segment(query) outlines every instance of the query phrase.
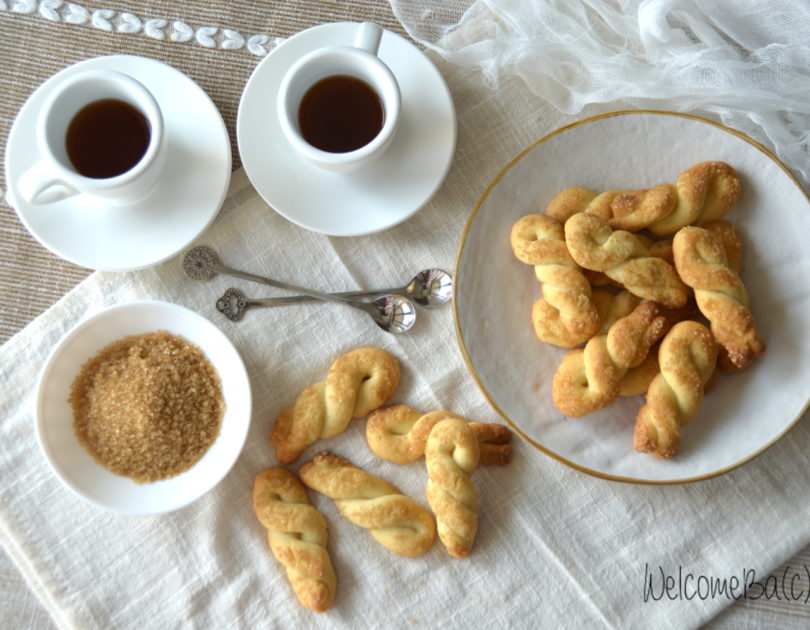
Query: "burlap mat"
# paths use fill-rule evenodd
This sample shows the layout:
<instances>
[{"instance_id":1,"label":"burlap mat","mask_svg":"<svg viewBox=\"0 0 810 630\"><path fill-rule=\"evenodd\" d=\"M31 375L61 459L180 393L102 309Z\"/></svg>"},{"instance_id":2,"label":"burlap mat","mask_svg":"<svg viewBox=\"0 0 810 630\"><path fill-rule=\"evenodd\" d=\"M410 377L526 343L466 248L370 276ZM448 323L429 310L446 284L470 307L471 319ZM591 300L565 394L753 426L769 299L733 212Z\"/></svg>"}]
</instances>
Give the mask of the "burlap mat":
<instances>
[{"instance_id":1,"label":"burlap mat","mask_svg":"<svg viewBox=\"0 0 810 630\"><path fill-rule=\"evenodd\" d=\"M234 170L240 165L235 136L236 115L242 89L265 50L271 50L277 40L324 22L370 20L401 34L405 33L385 0L321 0L317 2L232 0L225 2L172 3L163 1L70 3L11 0L0 2L0 86L0 156L4 165L7 135L20 107L39 84L64 67L91 57L113 54L130 54L157 58L184 72L200 85L215 102L230 132ZM7 340L91 272L59 258L34 240L5 201L0 204L0 261L0 344ZM5 168L0 174L0 189L5 190Z\"/></svg>"}]
</instances>

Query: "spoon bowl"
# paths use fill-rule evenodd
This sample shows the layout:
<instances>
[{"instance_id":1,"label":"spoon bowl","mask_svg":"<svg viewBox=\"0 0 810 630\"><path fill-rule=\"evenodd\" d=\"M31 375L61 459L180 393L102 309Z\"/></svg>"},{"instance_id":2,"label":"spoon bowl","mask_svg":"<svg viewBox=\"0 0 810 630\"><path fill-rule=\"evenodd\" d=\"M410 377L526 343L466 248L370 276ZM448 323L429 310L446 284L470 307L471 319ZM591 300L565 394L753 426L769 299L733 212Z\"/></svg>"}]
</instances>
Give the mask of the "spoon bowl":
<instances>
[{"instance_id":1,"label":"spoon bowl","mask_svg":"<svg viewBox=\"0 0 810 630\"><path fill-rule=\"evenodd\" d=\"M407 294L414 302L424 307L431 308L444 305L452 299L453 291L452 277L445 271L435 268L431 268L420 272L400 291ZM394 293L401 292L395 290Z\"/></svg>"},{"instance_id":2,"label":"spoon bowl","mask_svg":"<svg viewBox=\"0 0 810 630\"><path fill-rule=\"evenodd\" d=\"M408 331L413 327L416 322L416 311L412 302L397 295L386 295L373 300L371 303L377 311L378 315L375 321L384 331L395 333L403 333Z\"/></svg>"}]
</instances>

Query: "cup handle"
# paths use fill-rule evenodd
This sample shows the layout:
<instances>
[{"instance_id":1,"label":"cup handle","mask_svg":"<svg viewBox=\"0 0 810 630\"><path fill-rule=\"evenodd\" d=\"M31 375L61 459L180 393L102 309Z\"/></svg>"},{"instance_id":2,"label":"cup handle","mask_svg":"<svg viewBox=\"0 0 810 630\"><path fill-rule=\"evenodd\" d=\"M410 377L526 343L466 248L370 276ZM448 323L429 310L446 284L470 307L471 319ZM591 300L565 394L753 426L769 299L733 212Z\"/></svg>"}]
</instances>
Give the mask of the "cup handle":
<instances>
[{"instance_id":1,"label":"cup handle","mask_svg":"<svg viewBox=\"0 0 810 630\"><path fill-rule=\"evenodd\" d=\"M379 46L383 31L382 27L376 24L369 22L364 22L360 24L354 43L354 47L362 49L376 56Z\"/></svg>"},{"instance_id":2,"label":"cup handle","mask_svg":"<svg viewBox=\"0 0 810 630\"><path fill-rule=\"evenodd\" d=\"M50 174L40 165L34 165L21 175L16 186L24 200L28 203L36 205L53 203L77 195L80 191L66 182Z\"/></svg>"}]
</instances>

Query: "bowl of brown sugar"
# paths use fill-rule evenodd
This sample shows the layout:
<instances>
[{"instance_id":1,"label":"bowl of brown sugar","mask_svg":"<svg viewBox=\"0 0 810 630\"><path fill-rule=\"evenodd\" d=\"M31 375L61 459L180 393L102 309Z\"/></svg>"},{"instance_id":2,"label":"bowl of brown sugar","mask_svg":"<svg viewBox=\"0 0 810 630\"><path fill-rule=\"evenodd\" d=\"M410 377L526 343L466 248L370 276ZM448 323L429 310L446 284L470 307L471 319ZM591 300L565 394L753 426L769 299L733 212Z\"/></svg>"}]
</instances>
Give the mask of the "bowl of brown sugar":
<instances>
[{"instance_id":1,"label":"bowl of brown sugar","mask_svg":"<svg viewBox=\"0 0 810 630\"><path fill-rule=\"evenodd\" d=\"M203 496L224 478L242 451L250 423L251 393L248 375L237 351L225 335L207 319L186 308L165 302L143 301L109 307L81 322L59 342L42 368L36 396L36 428L40 447L55 473L71 490L98 507L125 514L159 514L180 508Z\"/></svg>"}]
</instances>

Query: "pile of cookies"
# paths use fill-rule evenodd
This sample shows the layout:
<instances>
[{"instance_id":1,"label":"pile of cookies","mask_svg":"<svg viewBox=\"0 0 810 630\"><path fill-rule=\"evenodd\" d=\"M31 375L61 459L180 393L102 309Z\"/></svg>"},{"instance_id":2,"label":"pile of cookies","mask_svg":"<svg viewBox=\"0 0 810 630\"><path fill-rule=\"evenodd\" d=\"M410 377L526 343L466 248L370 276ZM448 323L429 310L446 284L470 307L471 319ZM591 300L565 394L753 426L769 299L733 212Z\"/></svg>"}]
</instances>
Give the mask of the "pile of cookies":
<instances>
[{"instance_id":1,"label":"pile of cookies","mask_svg":"<svg viewBox=\"0 0 810 630\"><path fill-rule=\"evenodd\" d=\"M724 162L713 161L694 164L679 175L675 184L666 183L644 190L614 190L601 193L581 187L566 188L550 201L545 213L531 213L517 220L511 231L512 250L517 259L533 267L543 292L532 308L532 322L538 339L569 350L553 378L552 393L555 406L565 415L579 417L610 405L618 396L646 393L646 401L637 414L633 440L635 449L667 459L677 451L682 427L695 418L717 366L728 373L743 370L766 350L750 310L749 296L739 276L743 245L735 226L724 218L740 197L740 180L733 167Z\"/></svg>"},{"instance_id":2,"label":"pile of cookies","mask_svg":"<svg viewBox=\"0 0 810 630\"><path fill-rule=\"evenodd\" d=\"M299 467L298 476L283 466L270 467L254 477L253 504L256 516L268 532L268 540L272 553L286 568L287 576L301 604L320 613L332 607L338 581L327 549L327 524L322 514L308 502L307 487L333 499L341 515L358 526L368 529L373 538L388 550L403 557L417 557L430 550L437 534L451 556L463 558L470 554L477 531L477 491L470 477L479 465L504 464L511 462L511 432L500 424L471 422L446 410L423 413L405 405L384 406L396 392L402 371L396 357L377 347L363 347L350 352L333 361L325 380L305 388L292 407L284 410L273 423L269 437L280 463L293 464L312 443L341 434L353 418L368 417L366 432L369 448L382 459L404 465L424 457L428 475L426 494L431 513L388 482L357 467L343 457L324 451Z\"/></svg>"}]
</instances>

